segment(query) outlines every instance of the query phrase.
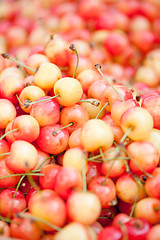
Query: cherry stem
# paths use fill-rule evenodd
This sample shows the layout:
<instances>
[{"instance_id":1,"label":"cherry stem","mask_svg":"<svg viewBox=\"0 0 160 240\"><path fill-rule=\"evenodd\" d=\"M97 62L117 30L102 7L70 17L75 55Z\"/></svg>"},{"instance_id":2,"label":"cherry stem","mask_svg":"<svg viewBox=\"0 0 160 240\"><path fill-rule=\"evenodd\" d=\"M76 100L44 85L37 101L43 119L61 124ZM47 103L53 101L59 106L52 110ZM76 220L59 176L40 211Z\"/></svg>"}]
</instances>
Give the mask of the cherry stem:
<instances>
[{"instance_id":1,"label":"cherry stem","mask_svg":"<svg viewBox=\"0 0 160 240\"><path fill-rule=\"evenodd\" d=\"M115 88L110 82L107 78L103 73L101 70L101 65L99 64L95 64L95 66L96 68L103 77L112 88L123 102L124 100L122 97Z\"/></svg>"},{"instance_id":2,"label":"cherry stem","mask_svg":"<svg viewBox=\"0 0 160 240\"><path fill-rule=\"evenodd\" d=\"M144 173L147 177L152 178L153 178L153 175L150 174L142 169L133 159L130 155L125 147L121 145L121 147L125 153L126 153L129 158L137 167L140 171Z\"/></svg>"},{"instance_id":3,"label":"cherry stem","mask_svg":"<svg viewBox=\"0 0 160 240\"><path fill-rule=\"evenodd\" d=\"M29 182L36 191L39 192L40 190L40 189L34 180L32 176L33 175L27 175L28 180ZM44 175L44 174L43 173L43 175Z\"/></svg>"},{"instance_id":4,"label":"cherry stem","mask_svg":"<svg viewBox=\"0 0 160 240\"><path fill-rule=\"evenodd\" d=\"M77 59L75 70L73 75L73 79L75 77L78 66L79 62L79 56L77 51L74 45L75 44L71 44L69 48L74 52L75 52Z\"/></svg>"},{"instance_id":5,"label":"cherry stem","mask_svg":"<svg viewBox=\"0 0 160 240\"><path fill-rule=\"evenodd\" d=\"M87 191L87 187L86 174L86 160L85 155L84 153L83 162L82 172L83 182L83 192L86 192Z\"/></svg>"},{"instance_id":6,"label":"cherry stem","mask_svg":"<svg viewBox=\"0 0 160 240\"><path fill-rule=\"evenodd\" d=\"M0 137L0 141L1 140L7 136L9 134L15 131L16 131L20 130L17 128L15 129L13 129L7 132L2 136Z\"/></svg>"},{"instance_id":7,"label":"cherry stem","mask_svg":"<svg viewBox=\"0 0 160 240\"><path fill-rule=\"evenodd\" d=\"M53 156L49 156L51 157L46 158L40 165L37 170L40 170L43 164L48 160L52 158L53 158Z\"/></svg>"},{"instance_id":8,"label":"cherry stem","mask_svg":"<svg viewBox=\"0 0 160 240\"><path fill-rule=\"evenodd\" d=\"M18 64L17 67L21 67L20 68L26 78L28 76L24 68L21 64ZM16 55L17 60L19 61L18 57Z\"/></svg>"},{"instance_id":9,"label":"cherry stem","mask_svg":"<svg viewBox=\"0 0 160 240\"><path fill-rule=\"evenodd\" d=\"M85 100L79 100L78 103L85 102L87 102L97 107L98 106L100 105L100 102L95 100L89 100L85 99L87 100L83 99Z\"/></svg>"},{"instance_id":10,"label":"cherry stem","mask_svg":"<svg viewBox=\"0 0 160 240\"><path fill-rule=\"evenodd\" d=\"M45 101L53 99L60 96L59 92L58 94L51 97L49 97L45 99L38 100L33 102L30 102L29 105L33 105L33 104Z\"/></svg>"},{"instance_id":11,"label":"cherry stem","mask_svg":"<svg viewBox=\"0 0 160 240\"><path fill-rule=\"evenodd\" d=\"M28 214L21 213L17 213L17 217L24 218L26 218L37 221L38 222L40 222L57 231L60 231L61 229L61 228L47 221L46 220L39 217L35 216L31 214L30 215Z\"/></svg>"},{"instance_id":12,"label":"cherry stem","mask_svg":"<svg viewBox=\"0 0 160 240\"><path fill-rule=\"evenodd\" d=\"M160 210L160 206L154 206L154 211L156 211L156 212Z\"/></svg>"},{"instance_id":13,"label":"cherry stem","mask_svg":"<svg viewBox=\"0 0 160 240\"><path fill-rule=\"evenodd\" d=\"M1 214L0 216L0 220L1 220L8 223L12 223L13 220L9 218L3 217Z\"/></svg>"},{"instance_id":14,"label":"cherry stem","mask_svg":"<svg viewBox=\"0 0 160 240\"><path fill-rule=\"evenodd\" d=\"M73 121L72 123L71 121L69 124L62 127L54 131L53 130L53 134L52 132L53 136L56 136L58 131L66 128L74 125Z\"/></svg>"},{"instance_id":15,"label":"cherry stem","mask_svg":"<svg viewBox=\"0 0 160 240\"><path fill-rule=\"evenodd\" d=\"M37 71L27 66L15 59L11 57L10 56L8 53L3 53L0 55L4 58L11 60L19 65L23 66L23 67L28 69L34 72L34 73Z\"/></svg>"},{"instance_id":16,"label":"cherry stem","mask_svg":"<svg viewBox=\"0 0 160 240\"><path fill-rule=\"evenodd\" d=\"M129 216L132 217L132 216L134 212L135 207L138 200L140 190L140 186L137 182L138 187L137 194L133 205Z\"/></svg>"},{"instance_id":17,"label":"cherry stem","mask_svg":"<svg viewBox=\"0 0 160 240\"><path fill-rule=\"evenodd\" d=\"M16 187L16 189L13 195L13 198L15 198L18 190L20 186L20 185L23 180L25 176L24 174L20 179Z\"/></svg>"},{"instance_id":18,"label":"cherry stem","mask_svg":"<svg viewBox=\"0 0 160 240\"><path fill-rule=\"evenodd\" d=\"M115 163L115 161L113 161L110 167L109 168L109 169L106 175L104 181L100 184L102 185L106 185L106 182L113 167Z\"/></svg>"},{"instance_id":19,"label":"cherry stem","mask_svg":"<svg viewBox=\"0 0 160 240\"><path fill-rule=\"evenodd\" d=\"M0 154L0 157L3 156L9 155L11 152L8 152Z\"/></svg>"},{"instance_id":20,"label":"cherry stem","mask_svg":"<svg viewBox=\"0 0 160 240\"><path fill-rule=\"evenodd\" d=\"M22 176L22 175L29 176L27 175L31 176L29 175L34 176L44 176L44 174L42 174L34 172L30 172L26 173L20 173L14 174L6 175L2 177L0 177L0 179L8 178L9 177Z\"/></svg>"},{"instance_id":21,"label":"cherry stem","mask_svg":"<svg viewBox=\"0 0 160 240\"><path fill-rule=\"evenodd\" d=\"M120 144L124 142L126 138L127 136L128 138L128 135L131 131L133 128L131 125L126 132L125 132L120 141Z\"/></svg>"},{"instance_id":22,"label":"cherry stem","mask_svg":"<svg viewBox=\"0 0 160 240\"><path fill-rule=\"evenodd\" d=\"M109 106L109 101L106 102L106 103L101 109L95 118L96 120L98 118L101 113L105 108L108 104Z\"/></svg>"},{"instance_id":23,"label":"cherry stem","mask_svg":"<svg viewBox=\"0 0 160 240\"><path fill-rule=\"evenodd\" d=\"M87 159L87 161L91 161L96 159L102 156L101 154L94 156ZM116 150L116 148L112 149L110 149L103 153L106 154L110 153Z\"/></svg>"}]
</instances>

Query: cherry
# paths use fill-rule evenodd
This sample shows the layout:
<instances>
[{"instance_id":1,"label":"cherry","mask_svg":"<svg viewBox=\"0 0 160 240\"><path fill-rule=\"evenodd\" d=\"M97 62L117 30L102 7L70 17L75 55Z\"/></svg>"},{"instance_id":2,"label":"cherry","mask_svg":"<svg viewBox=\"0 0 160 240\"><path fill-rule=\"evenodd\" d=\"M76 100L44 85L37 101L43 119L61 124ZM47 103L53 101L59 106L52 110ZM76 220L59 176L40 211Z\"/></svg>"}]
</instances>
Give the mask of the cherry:
<instances>
[{"instance_id":1,"label":"cherry","mask_svg":"<svg viewBox=\"0 0 160 240\"><path fill-rule=\"evenodd\" d=\"M14 106L11 101L10 101L6 99L0 99L0 129L5 129L8 123L12 121L14 118L15 120L16 114L16 110Z\"/></svg>"},{"instance_id":2,"label":"cherry","mask_svg":"<svg viewBox=\"0 0 160 240\"><path fill-rule=\"evenodd\" d=\"M98 236L97 240L108 240L110 239L115 240L121 240L123 237L122 233L120 229L114 226L108 226L106 227L102 230Z\"/></svg>"},{"instance_id":3,"label":"cherry","mask_svg":"<svg viewBox=\"0 0 160 240\"><path fill-rule=\"evenodd\" d=\"M14 188L9 188L11 189L6 189L1 192L0 195L0 214L5 217L12 217L13 219L14 214L23 211L26 207L26 202L25 198L21 192L20 191L16 191L16 193Z\"/></svg>"},{"instance_id":4,"label":"cherry","mask_svg":"<svg viewBox=\"0 0 160 240\"><path fill-rule=\"evenodd\" d=\"M68 146L69 134L67 130L63 128L64 129L61 129L62 125L58 124L54 124L52 125L43 127L40 129L40 133L37 139L38 147L39 145L40 149L50 154L57 154L63 152L67 147Z\"/></svg>"},{"instance_id":5,"label":"cherry","mask_svg":"<svg viewBox=\"0 0 160 240\"><path fill-rule=\"evenodd\" d=\"M41 236L41 231L39 227L38 223L30 219L26 218L22 218L17 216L18 217L14 217L11 223L10 228L11 236L14 238L21 238L30 240L32 239L39 240ZM27 212L28 213L23 213L26 215L31 214Z\"/></svg>"},{"instance_id":6,"label":"cherry","mask_svg":"<svg viewBox=\"0 0 160 240\"><path fill-rule=\"evenodd\" d=\"M54 191L49 189L44 189L46 190L42 190L32 195L28 203L29 212L34 216L39 218L43 220L42 221L41 223L39 220L39 224L42 229L48 231L53 231L53 228L43 223L44 222L43 219L44 220L54 225L55 225L56 231L60 227L64 225L66 221L66 207L64 202Z\"/></svg>"}]
</instances>

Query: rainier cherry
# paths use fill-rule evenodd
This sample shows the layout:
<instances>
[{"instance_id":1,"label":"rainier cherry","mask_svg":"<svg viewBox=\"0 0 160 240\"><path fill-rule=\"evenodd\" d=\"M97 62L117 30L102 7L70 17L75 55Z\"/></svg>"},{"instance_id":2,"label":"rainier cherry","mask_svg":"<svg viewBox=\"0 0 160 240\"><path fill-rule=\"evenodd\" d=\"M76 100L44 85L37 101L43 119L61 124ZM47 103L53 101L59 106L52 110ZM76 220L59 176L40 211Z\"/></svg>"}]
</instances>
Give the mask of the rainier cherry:
<instances>
[{"instance_id":1,"label":"rainier cherry","mask_svg":"<svg viewBox=\"0 0 160 240\"><path fill-rule=\"evenodd\" d=\"M16 114L16 109L14 105L9 100L5 99L0 99L0 129L2 129L6 128L7 124L13 120L14 118L15 120Z\"/></svg>"},{"instance_id":2,"label":"rainier cherry","mask_svg":"<svg viewBox=\"0 0 160 240\"><path fill-rule=\"evenodd\" d=\"M86 151L94 151L101 147L106 149L112 146L114 139L112 128L103 121L104 120L98 119L90 119L92 120L88 120L84 125L81 131L81 135L80 137L82 145Z\"/></svg>"}]
</instances>

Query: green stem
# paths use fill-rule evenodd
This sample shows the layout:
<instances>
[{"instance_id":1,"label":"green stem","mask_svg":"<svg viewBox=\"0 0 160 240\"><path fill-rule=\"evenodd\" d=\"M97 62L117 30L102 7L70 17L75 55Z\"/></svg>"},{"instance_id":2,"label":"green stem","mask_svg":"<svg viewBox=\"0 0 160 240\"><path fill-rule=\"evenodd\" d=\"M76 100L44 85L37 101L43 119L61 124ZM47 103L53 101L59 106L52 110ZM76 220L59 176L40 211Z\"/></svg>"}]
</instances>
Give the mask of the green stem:
<instances>
[{"instance_id":1,"label":"green stem","mask_svg":"<svg viewBox=\"0 0 160 240\"><path fill-rule=\"evenodd\" d=\"M21 173L17 174L19 173L15 174L8 175L1 177L0 176L0 180L5 178L19 176L23 176L21 175L29 176L27 175L31 176L29 175L33 176L31 175L36 176L44 176L44 174L36 173L32 172L34 173L31 172L29 173Z\"/></svg>"},{"instance_id":2,"label":"green stem","mask_svg":"<svg viewBox=\"0 0 160 240\"><path fill-rule=\"evenodd\" d=\"M72 123L71 121L69 124L58 129L54 131L53 130L53 134L52 132L53 136L56 136L58 131L66 128L74 125L73 121Z\"/></svg>"},{"instance_id":3,"label":"green stem","mask_svg":"<svg viewBox=\"0 0 160 240\"><path fill-rule=\"evenodd\" d=\"M29 105L33 105L33 104L45 101L53 99L60 96L60 94L57 94L57 95L43 99L32 102L29 103Z\"/></svg>"},{"instance_id":4,"label":"green stem","mask_svg":"<svg viewBox=\"0 0 160 240\"><path fill-rule=\"evenodd\" d=\"M2 136L0 137L0 141L1 140L7 136L9 134L15 131L16 131L20 130L17 128L15 129L13 129L7 132Z\"/></svg>"},{"instance_id":5,"label":"green stem","mask_svg":"<svg viewBox=\"0 0 160 240\"><path fill-rule=\"evenodd\" d=\"M16 189L13 195L13 198L15 198L18 190L20 186L20 185L22 182L25 176L24 174L20 179L16 187Z\"/></svg>"},{"instance_id":6,"label":"green stem","mask_svg":"<svg viewBox=\"0 0 160 240\"><path fill-rule=\"evenodd\" d=\"M106 175L104 180L101 185L106 185L106 182L113 167L115 163L115 161L113 161Z\"/></svg>"},{"instance_id":7,"label":"green stem","mask_svg":"<svg viewBox=\"0 0 160 240\"><path fill-rule=\"evenodd\" d=\"M109 106L109 101L106 102L106 103L101 109L97 115L95 119L97 119L101 113L105 108L108 104Z\"/></svg>"},{"instance_id":8,"label":"green stem","mask_svg":"<svg viewBox=\"0 0 160 240\"><path fill-rule=\"evenodd\" d=\"M83 100L79 100L78 103L85 102L89 103L95 106L99 106L100 104L100 102L95 100L89 100L85 99Z\"/></svg>"},{"instance_id":9,"label":"green stem","mask_svg":"<svg viewBox=\"0 0 160 240\"><path fill-rule=\"evenodd\" d=\"M77 51L74 45L75 44L71 44L69 48L73 51L75 52L77 59L76 66L74 71L73 78L75 77L78 66L79 62L79 56Z\"/></svg>"},{"instance_id":10,"label":"green stem","mask_svg":"<svg viewBox=\"0 0 160 240\"><path fill-rule=\"evenodd\" d=\"M138 200L140 189L140 187L138 183L137 186L138 184L137 196L136 197L133 205L129 216L132 217L132 216L134 212L135 207Z\"/></svg>"},{"instance_id":11,"label":"green stem","mask_svg":"<svg viewBox=\"0 0 160 240\"><path fill-rule=\"evenodd\" d=\"M4 153L0 154L0 157L3 156L9 155L11 152L6 152L8 153Z\"/></svg>"},{"instance_id":12,"label":"green stem","mask_svg":"<svg viewBox=\"0 0 160 240\"><path fill-rule=\"evenodd\" d=\"M4 58L5 58L9 59L18 64L19 65L23 66L23 67L28 69L34 72L34 73L37 72L33 69L27 66L15 59L11 57L10 56L8 53L4 53L0 55Z\"/></svg>"},{"instance_id":13,"label":"green stem","mask_svg":"<svg viewBox=\"0 0 160 240\"><path fill-rule=\"evenodd\" d=\"M61 228L47 221L46 220L39 217L35 216L31 214L18 213L18 215L17 213L18 217L22 218L26 218L37 221L38 222L40 222L46 225L54 230L59 231L61 230Z\"/></svg>"},{"instance_id":14,"label":"green stem","mask_svg":"<svg viewBox=\"0 0 160 240\"><path fill-rule=\"evenodd\" d=\"M120 143L123 143L128 135L131 131L133 128L131 125L126 132L125 132L120 141Z\"/></svg>"},{"instance_id":15,"label":"green stem","mask_svg":"<svg viewBox=\"0 0 160 240\"><path fill-rule=\"evenodd\" d=\"M98 64L95 65L96 68L103 77L112 88L123 102L124 100L115 88L106 77L102 72L100 68L102 67Z\"/></svg>"}]
</instances>

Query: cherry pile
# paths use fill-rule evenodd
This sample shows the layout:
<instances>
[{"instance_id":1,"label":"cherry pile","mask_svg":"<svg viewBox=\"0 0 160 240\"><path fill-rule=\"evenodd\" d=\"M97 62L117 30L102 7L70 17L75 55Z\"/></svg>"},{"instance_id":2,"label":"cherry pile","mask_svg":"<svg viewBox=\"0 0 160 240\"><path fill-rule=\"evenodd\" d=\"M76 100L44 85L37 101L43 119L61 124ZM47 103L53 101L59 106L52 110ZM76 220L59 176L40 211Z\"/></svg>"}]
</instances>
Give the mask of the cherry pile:
<instances>
[{"instance_id":1,"label":"cherry pile","mask_svg":"<svg viewBox=\"0 0 160 240\"><path fill-rule=\"evenodd\" d=\"M0 239L44 240L160 240L160 81L160 0L33 0L0 0L0 7Z\"/></svg>"}]
</instances>

